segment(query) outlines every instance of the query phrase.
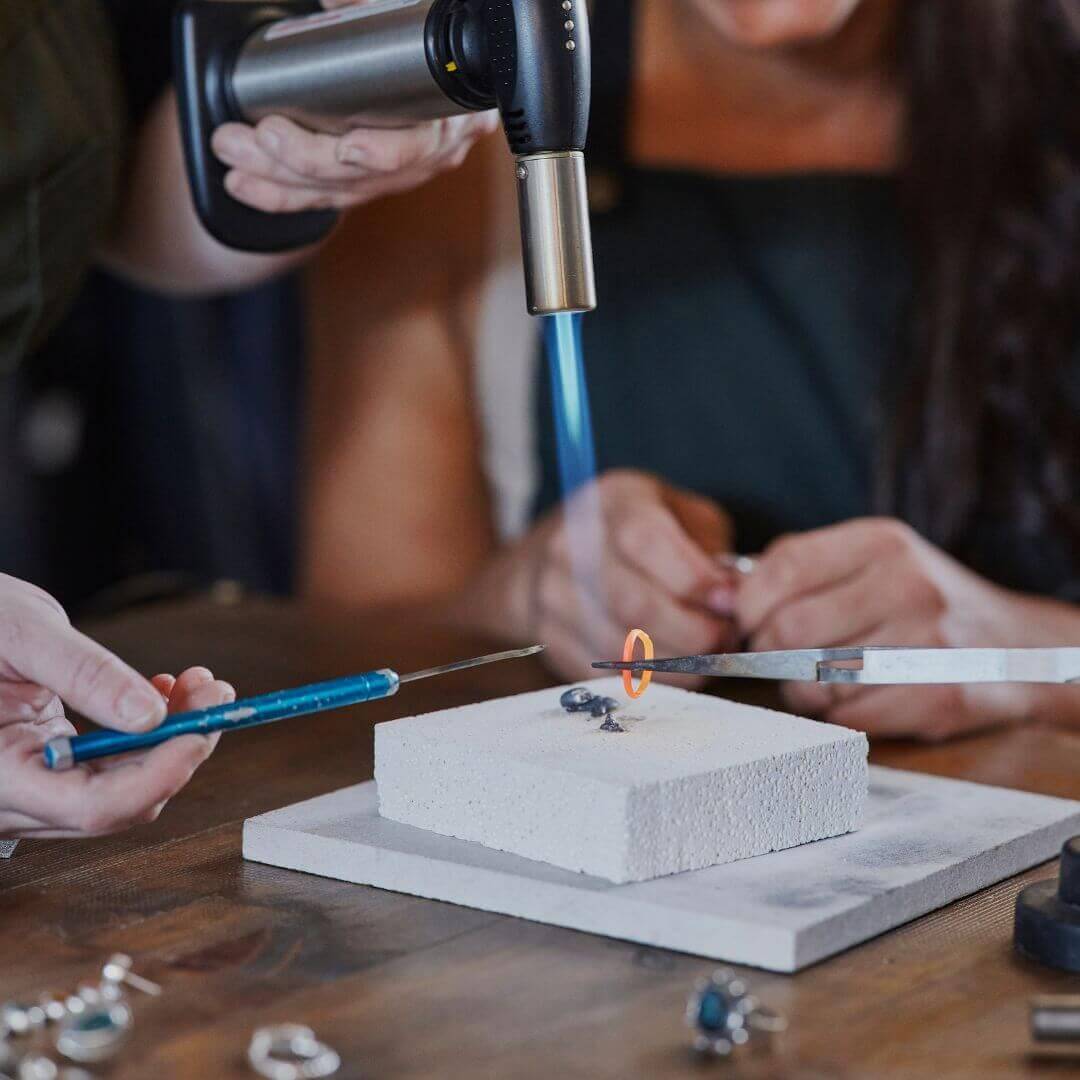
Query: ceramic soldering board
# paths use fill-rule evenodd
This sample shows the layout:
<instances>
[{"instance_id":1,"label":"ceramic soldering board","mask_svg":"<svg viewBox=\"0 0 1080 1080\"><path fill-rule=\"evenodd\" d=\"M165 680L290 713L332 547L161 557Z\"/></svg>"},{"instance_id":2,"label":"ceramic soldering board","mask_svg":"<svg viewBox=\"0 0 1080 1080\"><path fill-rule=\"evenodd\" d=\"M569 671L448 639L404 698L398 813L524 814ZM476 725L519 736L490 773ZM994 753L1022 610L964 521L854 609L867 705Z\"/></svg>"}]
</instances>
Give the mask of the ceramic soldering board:
<instances>
[{"instance_id":1,"label":"ceramic soldering board","mask_svg":"<svg viewBox=\"0 0 1080 1080\"><path fill-rule=\"evenodd\" d=\"M861 828L852 833L732 863L623 886L379 817L376 784L370 781L246 821L242 846L245 859L640 943L783 972L793 972L1055 856L1066 838L1080 831L1080 803L897 770L871 766L869 799Z\"/></svg>"}]
</instances>

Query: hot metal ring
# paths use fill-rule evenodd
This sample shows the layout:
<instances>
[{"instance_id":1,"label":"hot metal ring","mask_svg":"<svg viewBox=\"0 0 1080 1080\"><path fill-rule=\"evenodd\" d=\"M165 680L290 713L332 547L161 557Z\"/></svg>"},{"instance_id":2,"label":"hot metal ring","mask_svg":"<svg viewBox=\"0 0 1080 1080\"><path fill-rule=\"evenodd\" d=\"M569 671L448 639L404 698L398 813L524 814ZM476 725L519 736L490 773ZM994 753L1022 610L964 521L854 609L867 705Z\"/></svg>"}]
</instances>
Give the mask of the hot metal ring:
<instances>
[{"instance_id":1,"label":"hot metal ring","mask_svg":"<svg viewBox=\"0 0 1080 1080\"><path fill-rule=\"evenodd\" d=\"M635 648L638 641L642 643L644 660L652 660L656 655L651 637L644 631L640 629L632 629L628 634L624 644L622 661L633 661ZM622 671L622 677L624 688L629 697L636 699L642 696L651 682L652 672L647 670L639 673L639 682L635 689L633 682L633 672L628 669Z\"/></svg>"},{"instance_id":2,"label":"hot metal ring","mask_svg":"<svg viewBox=\"0 0 1080 1080\"><path fill-rule=\"evenodd\" d=\"M341 1062L337 1052L317 1039L310 1028L294 1024L282 1024L258 1029L253 1035L248 1051L248 1060L254 1070L269 1080L312 1080L333 1075L339 1069Z\"/></svg>"}]
</instances>

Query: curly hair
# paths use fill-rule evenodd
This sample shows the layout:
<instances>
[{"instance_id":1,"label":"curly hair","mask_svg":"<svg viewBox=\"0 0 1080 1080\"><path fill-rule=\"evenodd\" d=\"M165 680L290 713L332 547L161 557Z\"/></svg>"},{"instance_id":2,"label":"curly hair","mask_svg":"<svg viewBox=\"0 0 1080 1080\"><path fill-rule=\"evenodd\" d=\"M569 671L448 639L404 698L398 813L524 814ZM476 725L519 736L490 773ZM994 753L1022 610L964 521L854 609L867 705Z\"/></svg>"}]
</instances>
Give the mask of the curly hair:
<instances>
[{"instance_id":1,"label":"curly hair","mask_svg":"<svg viewBox=\"0 0 1080 1080\"><path fill-rule=\"evenodd\" d=\"M902 177L917 270L910 346L915 358L894 409L895 425L882 471L882 502L936 542L967 559L982 520L1006 521L1018 537L1056 538L1080 576L1080 246L1080 0L908 0L901 67L909 106Z\"/></svg>"}]
</instances>

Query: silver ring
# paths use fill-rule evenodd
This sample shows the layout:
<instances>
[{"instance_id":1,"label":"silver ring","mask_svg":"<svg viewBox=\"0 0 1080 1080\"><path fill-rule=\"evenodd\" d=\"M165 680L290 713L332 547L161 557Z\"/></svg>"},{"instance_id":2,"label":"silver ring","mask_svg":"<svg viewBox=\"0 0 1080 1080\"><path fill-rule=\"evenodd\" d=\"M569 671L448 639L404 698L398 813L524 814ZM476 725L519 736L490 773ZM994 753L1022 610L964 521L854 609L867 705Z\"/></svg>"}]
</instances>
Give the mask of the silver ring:
<instances>
[{"instance_id":1,"label":"silver ring","mask_svg":"<svg viewBox=\"0 0 1080 1080\"><path fill-rule=\"evenodd\" d=\"M123 1001L99 1001L85 1002L85 1007L79 1011L72 1011L69 1016L62 1024L56 1038L56 1050L67 1059L80 1063L95 1063L107 1060L114 1055L129 1036L133 1023L132 1012Z\"/></svg>"},{"instance_id":2,"label":"silver ring","mask_svg":"<svg viewBox=\"0 0 1080 1080\"><path fill-rule=\"evenodd\" d=\"M717 556L717 560L722 567L730 570L742 576L750 576L757 568L757 559L753 556L730 553L725 553Z\"/></svg>"},{"instance_id":3,"label":"silver ring","mask_svg":"<svg viewBox=\"0 0 1080 1080\"><path fill-rule=\"evenodd\" d=\"M281 1024L258 1029L252 1037L248 1050L248 1060L253 1069L268 1080L312 1080L333 1075L340 1067L340 1058L337 1052L317 1039L310 1028L295 1024Z\"/></svg>"}]
</instances>

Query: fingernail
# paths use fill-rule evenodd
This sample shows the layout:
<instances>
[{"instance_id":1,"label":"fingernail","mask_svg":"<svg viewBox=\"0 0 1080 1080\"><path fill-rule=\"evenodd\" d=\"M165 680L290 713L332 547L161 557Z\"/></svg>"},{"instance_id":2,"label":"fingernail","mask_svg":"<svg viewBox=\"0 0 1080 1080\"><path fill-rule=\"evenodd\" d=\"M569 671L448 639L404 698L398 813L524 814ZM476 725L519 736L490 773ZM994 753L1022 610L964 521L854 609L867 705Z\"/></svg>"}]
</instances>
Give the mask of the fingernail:
<instances>
[{"instance_id":1,"label":"fingernail","mask_svg":"<svg viewBox=\"0 0 1080 1080\"><path fill-rule=\"evenodd\" d=\"M228 704L235 701L237 696L235 688L230 683L223 683L223 693Z\"/></svg>"},{"instance_id":2,"label":"fingernail","mask_svg":"<svg viewBox=\"0 0 1080 1080\"><path fill-rule=\"evenodd\" d=\"M728 587L718 587L707 593L706 604L714 613L727 616L734 613L734 592Z\"/></svg>"},{"instance_id":3,"label":"fingernail","mask_svg":"<svg viewBox=\"0 0 1080 1080\"><path fill-rule=\"evenodd\" d=\"M256 139L260 146L269 153L275 154L279 151L281 144L281 139L279 135L271 129L265 128L260 128L256 130Z\"/></svg>"},{"instance_id":4,"label":"fingernail","mask_svg":"<svg viewBox=\"0 0 1080 1080\"><path fill-rule=\"evenodd\" d=\"M243 186L243 181L240 173L236 171L231 171L226 174L224 183L227 191L232 195L237 195L241 193Z\"/></svg>"},{"instance_id":5,"label":"fingernail","mask_svg":"<svg viewBox=\"0 0 1080 1080\"><path fill-rule=\"evenodd\" d=\"M121 697L117 709L118 717L127 727L138 730L146 730L158 726L166 709L164 700L159 693L150 693L140 690L130 690Z\"/></svg>"}]
</instances>

